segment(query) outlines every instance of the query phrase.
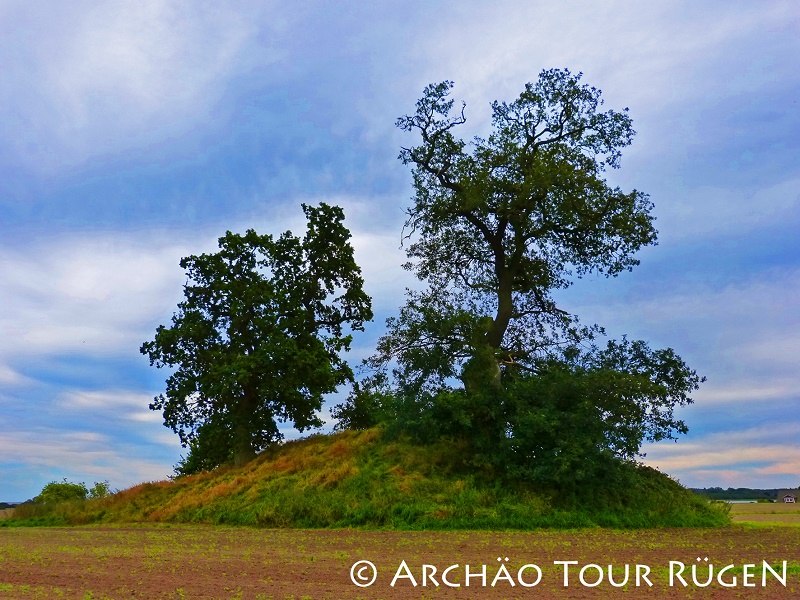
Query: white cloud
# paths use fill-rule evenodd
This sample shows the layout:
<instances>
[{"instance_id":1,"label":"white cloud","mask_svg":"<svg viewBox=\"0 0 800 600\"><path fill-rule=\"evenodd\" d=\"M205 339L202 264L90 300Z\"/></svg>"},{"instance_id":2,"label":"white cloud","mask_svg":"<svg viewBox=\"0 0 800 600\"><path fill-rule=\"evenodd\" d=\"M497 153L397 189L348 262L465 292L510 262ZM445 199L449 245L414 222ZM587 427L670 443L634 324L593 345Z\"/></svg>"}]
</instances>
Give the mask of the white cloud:
<instances>
[{"instance_id":1,"label":"white cloud","mask_svg":"<svg viewBox=\"0 0 800 600\"><path fill-rule=\"evenodd\" d=\"M255 56L263 65L275 60L275 54L261 46L258 53L245 50L256 42L258 17L264 9L242 5L236 8L213 4L187 4L166 0L146 0L138 2L80 2L40 4L18 2L7 6L0 30L6 41L0 54L5 69L0 91L5 109L0 128L15 156L11 162L52 171L110 153L150 144L207 121L217 99L221 97L231 77L252 65Z\"/></svg>"},{"instance_id":2,"label":"white cloud","mask_svg":"<svg viewBox=\"0 0 800 600\"><path fill-rule=\"evenodd\" d=\"M772 365L779 367L796 369L798 365L798 358L800 354L800 329L795 328L791 330L787 330L782 332L773 330L757 342L741 348L741 358L750 361L754 364Z\"/></svg>"},{"instance_id":3,"label":"white cloud","mask_svg":"<svg viewBox=\"0 0 800 600\"><path fill-rule=\"evenodd\" d=\"M662 242L690 241L721 236L739 236L771 226L783 224L795 220L800 212L800 178L792 177L752 193L746 189L735 189L720 187L698 187L684 194L680 201L665 203L658 208L659 216L658 225Z\"/></svg>"},{"instance_id":4,"label":"white cloud","mask_svg":"<svg viewBox=\"0 0 800 600\"><path fill-rule=\"evenodd\" d=\"M748 378L741 378L738 383L722 382L710 382L703 385L700 390L693 395L695 401L704 406L712 404L731 405L738 403L756 403L789 398L798 393L798 381L790 379L782 382L778 382L770 380L758 382Z\"/></svg>"},{"instance_id":5,"label":"white cloud","mask_svg":"<svg viewBox=\"0 0 800 600\"><path fill-rule=\"evenodd\" d=\"M84 411L94 417L102 414L107 422L162 423L162 417L160 413L150 410L148 407L156 393L151 393L111 389L113 390L74 390L62 393L56 400L56 405L61 409L76 411ZM172 438L173 446L176 439L173 434Z\"/></svg>"},{"instance_id":6,"label":"white cloud","mask_svg":"<svg viewBox=\"0 0 800 600\"><path fill-rule=\"evenodd\" d=\"M62 393L57 400L57 404L60 408L86 410L94 412L105 410L117 411L121 408L137 408L146 407L152 398L152 394L122 390L106 390L98 391L73 390Z\"/></svg>"},{"instance_id":7,"label":"white cloud","mask_svg":"<svg viewBox=\"0 0 800 600\"><path fill-rule=\"evenodd\" d=\"M178 263L190 245L154 236L150 240L130 234L120 235L99 234L93 237L66 237L29 246L24 253L12 248L0 248L0 262L3 266L0 299L4 309L0 316L0 328L7 334L0 339L0 361L63 352L102 356L112 353L135 353L154 319L163 318L164 313L174 307L181 290L182 275Z\"/></svg>"},{"instance_id":8,"label":"white cloud","mask_svg":"<svg viewBox=\"0 0 800 600\"><path fill-rule=\"evenodd\" d=\"M567 66L572 70L586 72L589 81L603 90L614 105L635 107L635 118L645 112L660 112L678 103L707 101L750 89L754 80L767 83L794 74L789 59L770 66L773 70L750 68L749 45L756 41L763 45L765 32L790 28L799 18L792 2L771 2L758 9L718 4L713 7L683 2L658 4L621 0L575 5L547 2L496 2L489 4L462 3L457 9L448 7L440 17L428 19L430 28L414 47L414 55L422 66L416 70L419 86L434 80L456 79L462 94L469 94L470 104L485 111L486 102L496 98L509 98L519 93L522 82L533 80L542 68Z\"/></svg>"},{"instance_id":9,"label":"white cloud","mask_svg":"<svg viewBox=\"0 0 800 600\"><path fill-rule=\"evenodd\" d=\"M0 280L0 329L7 334L0 338L0 384L22 384L25 380L19 373L19 367L32 357L43 357L66 353L79 356L107 357L111 355L137 357L140 344L152 335L157 324L167 322L181 297L185 275L178 263L182 256L217 250L216 240L226 227L218 226L199 231L147 232L99 232L58 237L31 243L23 250L0 246L2 273ZM402 303L403 288L414 283L414 278L399 267L405 255L399 248L399 233L369 226L369 212L358 199L337 198L326 201L345 205L348 226L352 229L356 260L362 268L368 293L373 294L376 311L393 311ZM254 226L259 232L278 234L290 227L298 236L306 228L302 213L295 205L292 210L255 218L232 228L236 232Z\"/></svg>"},{"instance_id":10,"label":"white cloud","mask_svg":"<svg viewBox=\"0 0 800 600\"><path fill-rule=\"evenodd\" d=\"M671 287L664 286L665 281L657 280L645 290L642 284L632 289L636 295L625 293L600 299L587 292L580 298L573 296L569 309L587 320L602 323L612 332L629 332L633 335L670 340L669 345L688 343L697 348L696 353L705 353L707 360L724 369L736 364L740 373L761 373L778 381L797 380L795 370L787 368L800 337L800 319L796 299L800 297L800 272L795 267L764 270L720 284L711 278L704 282L689 277L684 283L673 278Z\"/></svg>"},{"instance_id":11,"label":"white cloud","mask_svg":"<svg viewBox=\"0 0 800 600\"><path fill-rule=\"evenodd\" d=\"M686 485L701 487L721 486L736 487L771 487L796 485L800 474L800 448L796 444L800 431L800 422L791 420L780 424L773 424L741 430L721 432L695 437L690 441L683 441L673 444L662 443L646 445L643 449L647 456L644 462L676 477Z\"/></svg>"},{"instance_id":12,"label":"white cloud","mask_svg":"<svg viewBox=\"0 0 800 600\"><path fill-rule=\"evenodd\" d=\"M126 420L143 423L162 423L162 417L159 413L149 410L140 410L142 411L137 411L125 413L123 416Z\"/></svg>"},{"instance_id":13,"label":"white cloud","mask_svg":"<svg viewBox=\"0 0 800 600\"><path fill-rule=\"evenodd\" d=\"M0 385L7 386L14 386L23 385L31 382L32 381L7 365L0 363Z\"/></svg>"},{"instance_id":14,"label":"white cloud","mask_svg":"<svg viewBox=\"0 0 800 600\"><path fill-rule=\"evenodd\" d=\"M127 487L140 482L165 479L172 471L166 464L145 458L141 449L125 443L115 443L106 436L90 431L64 431L47 428L39 428L31 431L0 431L0 454L5 464L25 464L27 470L40 474L42 481L35 483L40 488L50 479L65 477L74 481L110 480L111 486L117 488Z\"/></svg>"}]
</instances>

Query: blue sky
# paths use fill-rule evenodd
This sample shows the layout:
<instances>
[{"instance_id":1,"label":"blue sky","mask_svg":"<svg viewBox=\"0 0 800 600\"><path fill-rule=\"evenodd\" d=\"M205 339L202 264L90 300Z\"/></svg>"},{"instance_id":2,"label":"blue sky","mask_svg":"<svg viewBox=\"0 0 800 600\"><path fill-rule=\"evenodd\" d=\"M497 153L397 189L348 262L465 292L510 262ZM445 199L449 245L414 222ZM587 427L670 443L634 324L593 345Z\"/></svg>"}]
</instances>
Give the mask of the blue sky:
<instances>
[{"instance_id":1,"label":"blue sky","mask_svg":"<svg viewBox=\"0 0 800 600\"><path fill-rule=\"evenodd\" d=\"M609 108L629 107L637 134L612 182L649 193L656 207L659 245L641 252L642 266L613 280L584 280L562 295L562 303L585 321L602 323L613 336L626 334L674 349L709 380L681 414L691 429L680 441L646 447L647 460L690 486L800 486L800 129L800 9L794 1L632 2L263 2L40 2L0 1L0 471L0 500L25 500L52 479L109 480L114 488L167 477L181 452L176 437L146 405L163 387L164 373L151 368L137 350L172 313L181 296L180 256L211 250L225 229L274 233L304 227L299 203L324 201L344 206L377 318L355 345L352 360L367 356L410 282L399 246L403 213L411 193L409 171L396 159L401 145L413 143L392 125L397 117L410 112L426 83L454 79L456 96L467 102L466 135L487 133L490 100L512 100L543 68L568 67L602 90Z\"/></svg>"}]
</instances>

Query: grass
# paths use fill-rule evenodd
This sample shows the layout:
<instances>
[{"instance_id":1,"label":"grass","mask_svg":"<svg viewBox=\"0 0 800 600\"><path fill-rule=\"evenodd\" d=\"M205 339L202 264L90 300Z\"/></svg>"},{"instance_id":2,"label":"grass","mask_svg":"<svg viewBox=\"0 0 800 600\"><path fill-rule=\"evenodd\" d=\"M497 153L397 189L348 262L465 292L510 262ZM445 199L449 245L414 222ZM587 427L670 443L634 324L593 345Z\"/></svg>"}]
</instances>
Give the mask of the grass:
<instances>
[{"instance_id":1,"label":"grass","mask_svg":"<svg viewBox=\"0 0 800 600\"><path fill-rule=\"evenodd\" d=\"M731 504L731 517L734 522L755 526L800 526L800 505L796 504L772 503L755 503L751 504Z\"/></svg>"},{"instance_id":2,"label":"grass","mask_svg":"<svg viewBox=\"0 0 800 600\"><path fill-rule=\"evenodd\" d=\"M26 506L19 508L13 518L0 522L0 526L140 522L225 524L277 528L334 528L349 527L395 529L500 529L569 528L604 526L619 528L720 526L728 523L726 506L708 502L650 468L631 468L630 484L615 490L566 500L551 492L526 486L505 486L453 468L459 463L460 449L453 443L425 446L384 439L378 429L363 431L350 431L291 442L266 452L242 468L227 467L175 480L140 484L105 499L62 504L50 507Z\"/></svg>"}]
</instances>

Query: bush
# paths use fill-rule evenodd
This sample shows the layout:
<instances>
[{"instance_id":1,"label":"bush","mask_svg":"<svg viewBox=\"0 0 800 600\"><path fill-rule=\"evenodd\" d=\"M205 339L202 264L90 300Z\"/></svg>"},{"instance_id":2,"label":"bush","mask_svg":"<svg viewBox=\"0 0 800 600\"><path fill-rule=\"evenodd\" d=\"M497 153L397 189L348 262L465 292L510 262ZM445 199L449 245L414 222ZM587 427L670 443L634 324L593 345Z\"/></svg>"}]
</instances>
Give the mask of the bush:
<instances>
[{"instance_id":1,"label":"bush","mask_svg":"<svg viewBox=\"0 0 800 600\"><path fill-rule=\"evenodd\" d=\"M660 388L646 376L638 373L625 373L608 368L588 368L556 361L542 364L538 373L505 377L502 388L468 392L463 389L444 389L434 392L404 393L402 389L387 392L385 381L369 382L348 399L348 405L339 408L340 424L355 429L371 425L370 417L381 424L390 438L406 437L418 443L457 442L463 449L459 467L476 475L510 484L534 485L554 492L560 497L571 497L595 490L618 490L629 485L629 467L635 465L642 441L667 437L648 421L653 415L644 399L658 396Z\"/></svg>"},{"instance_id":2,"label":"bush","mask_svg":"<svg viewBox=\"0 0 800 600\"><path fill-rule=\"evenodd\" d=\"M107 497L113 493L110 488L110 483L106 480L101 482L95 482L91 489L89 491L87 496L91 499L96 499L103 498Z\"/></svg>"},{"instance_id":3,"label":"bush","mask_svg":"<svg viewBox=\"0 0 800 600\"><path fill-rule=\"evenodd\" d=\"M334 406L330 414L339 422L334 426L334 431L353 430L365 430L374 427L386 419L384 412L392 403L392 393L388 385L385 374L380 373L362 383L355 382L351 392L344 402Z\"/></svg>"},{"instance_id":4,"label":"bush","mask_svg":"<svg viewBox=\"0 0 800 600\"><path fill-rule=\"evenodd\" d=\"M34 498L34 503L49 505L68 501L85 500L89 495L89 491L84 483L73 483L64 478L62 482L53 481L45 485L39 495Z\"/></svg>"}]
</instances>

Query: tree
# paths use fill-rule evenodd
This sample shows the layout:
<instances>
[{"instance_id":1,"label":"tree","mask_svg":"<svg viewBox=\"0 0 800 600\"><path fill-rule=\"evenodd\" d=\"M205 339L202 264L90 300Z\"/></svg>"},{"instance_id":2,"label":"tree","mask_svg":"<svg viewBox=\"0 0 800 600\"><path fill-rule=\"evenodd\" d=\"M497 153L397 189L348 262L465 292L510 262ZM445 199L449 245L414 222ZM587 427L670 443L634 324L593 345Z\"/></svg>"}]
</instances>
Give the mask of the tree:
<instances>
[{"instance_id":1,"label":"tree","mask_svg":"<svg viewBox=\"0 0 800 600\"><path fill-rule=\"evenodd\" d=\"M610 341L604 349L597 348L543 365L535 376L525 375L510 385L502 403L503 421L507 428L502 437L508 448L498 454L506 459L513 470L536 480L557 484L595 480L612 472L607 466L617 460L629 461L640 455L642 442L672 439L687 432L686 424L675 416L674 407L691 403L689 395L698 388L701 378L670 349L653 350L645 342L623 340Z\"/></svg>"},{"instance_id":2,"label":"tree","mask_svg":"<svg viewBox=\"0 0 800 600\"><path fill-rule=\"evenodd\" d=\"M51 505L63 502L78 501L82 501L88 499L99 499L107 497L113 493L111 489L108 481L95 482L91 488L88 488L84 482L77 483L71 482L65 478L60 482L54 481L50 482L44 486L39 494L33 500L34 503Z\"/></svg>"},{"instance_id":3,"label":"tree","mask_svg":"<svg viewBox=\"0 0 800 600\"><path fill-rule=\"evenodd\" d=\"M648 196L638 191L625 192L609 185L603 177L607 167L618 168L622 148L630 144L634 133L627 111L601 111L601 91L580 83L581 76L565 70L546 70L512 103L492 103L493 130L488 139L477 137L469 144L454 135L455 129L466 122L465 109L453 112L452 81L427 86L414 114L398 119L400 129L419 132L421 144L401 150L400 159L413 167L414 198L406 223L409 263L404 266L429 284L427 290L410 293L398 317L388 320L389 332L380 340L374 366L395 360L401 365L397 373L413 389L442 387L449 378L460 377L467 389L498 388L503 373L534 368L536 361L551 354L553 350L591 336L592 331L556 305L552 292L570 286L574 278L593 273L614 276L639 264L632 254L657 240Z\"/></svg>"},{"instance_id":4,"label":"tree","mask_svg":"<svg viewBox=\"0 0 800 600\"><path fill-rule=\"evenodd\" d=\"M70 501L81 501L86 499L90 493L84 482L79 483L69 482L65 477L61 482L53 481L45 485L39 494L32 500L36 503L41 504L53 504Z\"/></svg>"},{"instance_id":5,"label":"tree","mask_svg":"<svg viewBox=\"0 0 800 600\"><path fill-rule=\"evenodd\" d=\"M88 497L91 499L99 499L109 497L112 493L116 493L111 490L110 483L106 480L99 482L94 482L94 484L88 491Z\"/></svg>"},{"instance_id":6,"label":"tree","mask_svg":"<svg viewBox=\"0 0 800 600\"><path fill-rule=\"evenodd\" d=\"M376 370L338 411L346 422L365 423L362 413L379 403L373 413L421 441L450 436L471 449L463 454L470 464L562 487L608 477L622 463L640 454L642 442L672 438L688 430L673 409L691 403L690 395L702 380L672 349L653 350L643 341L609 341L604 349L597 346L600 326L582 326L577 317L558 307L553 294L589 273L612 277L637 266L636 251L657 241L648 195L611 186L604 177L608 168L619 168L622 149L631 143L634 133L627 111L602 110L601 92L566 70L545 70L512 103L492 103L492 131L488 138L475 137L469 144L454 134L466 121L464 104L454 112L450 81L427 86L412 115L398 119L398 127L420 134L420 145L401 149L400 160L412 166L414 195L404 228L409 261L405 266L428 286L420 291L409 291L398 316L387 320L388 331L378 342L377 353L367 362ZM386 369L394 364L394 392L385 393ZM459 378L464 388L453 387Z\"/></svg>"},{"instance_id":7,"label":"tree","mask_svg":"<svg viewBox=\"0 0 800 600\"><path fill-rule=\"evenodd\" d=\"M220 252L183 258L179 264L188 272L183 297L170 327L158 326L154 339L141 345L141 352L149 357L151 366L174 368L166 383L166 392L156 397L149 408L163 412L164 424L176 432L190 451L182 466L186 469L209 468L231 459L241 465L262 449L283 439L277 422L290 421L301 431L321 424L318 414L323 397L354 376L340 354L350 348L353 331L362 330L364 321L372 319L371 300L363 290L363 280L355 259L341 208L322 204L317 207L302 206L308 221L306 235L301 239L288 231L276 238L249 230L243 235L228 232L219 239Z\"/></svg>"}]
</instances>

